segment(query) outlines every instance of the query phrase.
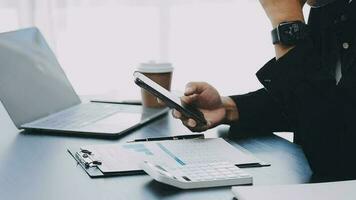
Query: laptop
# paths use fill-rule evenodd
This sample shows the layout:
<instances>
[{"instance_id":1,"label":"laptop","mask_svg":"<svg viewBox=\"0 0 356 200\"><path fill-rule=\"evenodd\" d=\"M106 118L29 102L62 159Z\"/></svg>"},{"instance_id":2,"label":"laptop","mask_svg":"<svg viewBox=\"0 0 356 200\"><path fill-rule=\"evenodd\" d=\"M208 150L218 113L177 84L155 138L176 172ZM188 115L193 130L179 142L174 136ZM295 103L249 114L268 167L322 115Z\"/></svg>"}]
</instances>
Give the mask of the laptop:
<instances>
[{"instance_id":1,"label":"laptop","mask_svg":"<svg viewBox=\"0 0 356 200\"><path fill-rule=\"evenodd\" d=\"M111 137L118 136L146 123L166 113L168 109L158 109L144 108L143 106L88 102L86 103L82 102L76 93L57 60L56 57L49 47L41 33L37 28L29 28L0 34L0 100L18 129L42 130L45 132L59 132L67 134L78 134L90 136L96 136Z\"/></svg>"}]
</instances>

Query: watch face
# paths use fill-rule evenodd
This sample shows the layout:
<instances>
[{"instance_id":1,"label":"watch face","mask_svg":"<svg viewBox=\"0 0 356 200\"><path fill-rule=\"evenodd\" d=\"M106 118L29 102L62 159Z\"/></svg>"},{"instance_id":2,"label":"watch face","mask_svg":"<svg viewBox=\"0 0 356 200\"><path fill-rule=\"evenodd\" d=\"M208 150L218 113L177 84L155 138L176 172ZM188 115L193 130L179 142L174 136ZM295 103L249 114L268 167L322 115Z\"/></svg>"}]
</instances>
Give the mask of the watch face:
<instances>
[{"instance_id":1,"label":"watch face","mask_svg":"<svg viewBox=\"0 0 356 200\"><path fill-rule=\"evenodd\" d=\"M295 23L283 23L277 28L279 29L280 39L282 44L291 45L296 43L300 38L300 28L299 24Z\"/></svg>"}]
</instances>

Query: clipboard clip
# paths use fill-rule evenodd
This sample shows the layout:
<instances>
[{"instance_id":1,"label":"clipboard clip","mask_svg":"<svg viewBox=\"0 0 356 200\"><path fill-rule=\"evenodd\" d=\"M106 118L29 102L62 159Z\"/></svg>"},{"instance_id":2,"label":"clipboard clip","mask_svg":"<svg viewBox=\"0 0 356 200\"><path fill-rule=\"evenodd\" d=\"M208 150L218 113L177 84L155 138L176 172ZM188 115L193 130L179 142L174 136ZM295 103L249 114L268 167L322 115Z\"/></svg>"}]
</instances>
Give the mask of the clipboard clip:
<instances>
[{"instance_id":1,"label":"clipboard clip","mask_svg":"<svg viewBox=\"0 0 356 200\"><path fill-rule=\"evenodd\" d=\"M102 162L98 160L93 159L92 155L94 154L90 151L85 149L80 149L80 151L78 152L76 152L75 157L76 157L78 162L87 169L92 167L96 167L102 164Z\"/></svg>"}]
</instances>

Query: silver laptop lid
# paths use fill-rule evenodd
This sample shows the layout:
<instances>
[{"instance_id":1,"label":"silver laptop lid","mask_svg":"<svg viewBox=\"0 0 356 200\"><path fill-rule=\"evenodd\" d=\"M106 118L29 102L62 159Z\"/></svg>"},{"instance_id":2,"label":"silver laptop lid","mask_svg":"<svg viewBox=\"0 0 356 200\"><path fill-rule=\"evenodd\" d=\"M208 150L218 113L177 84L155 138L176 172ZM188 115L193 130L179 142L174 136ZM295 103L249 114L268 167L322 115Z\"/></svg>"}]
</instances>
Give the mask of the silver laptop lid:
<instances>
[{"instance_id":1,"label":"silver laptop lid","mask_svg":"<svg viewBox=\"0 0 356 200\"><path fill-rule=\"evenodd\" d=\"M3 33L0 34L0 99L13 121L18 128L24 124L80 103L80 99L76 94L65 74L61 68L54 54L37 28L29 28L16 31Z\"/></svg>"}]
</instances>

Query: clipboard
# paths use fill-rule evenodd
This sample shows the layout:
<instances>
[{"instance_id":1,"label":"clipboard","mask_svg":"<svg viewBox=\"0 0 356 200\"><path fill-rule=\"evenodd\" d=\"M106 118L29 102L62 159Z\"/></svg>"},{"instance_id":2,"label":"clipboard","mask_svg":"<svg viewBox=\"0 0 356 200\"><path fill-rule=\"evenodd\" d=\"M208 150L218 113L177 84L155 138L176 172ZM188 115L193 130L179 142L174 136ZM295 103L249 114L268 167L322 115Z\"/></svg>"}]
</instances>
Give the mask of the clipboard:
<instances>
[{"instance_id":1,"label":"clipboard","mask_svg":"<svg viewBox=\"0 0 356 200\"><path fill-rule=\"evenodd\" d=\"M84 147L76 148L69 148L68 151L70 154L91 178L113 176L144 174L143 170L139 167L141 162L148 161L160 162L175 167L182 165L199 162L215 162L220 159L230 162L241 168L270 166L270 164L262 161L257 158L245 149L241 147L236 147L231 145L222 138L213 138L203 139L195 138L197 139L166 140L162 140L135 142L120 144L89 145Z\"/></svg>"},{"instance_id":2,"label":"clipboard","mask_svg":"<svg viewBox=\"0 0 356 200\"><path fill-rule=\"evenodd\" d=\"M133 169L133 168L126 171L109 172L105 173L98 168L99 165L102 165L102 161L96 160L89 154L93 154L89 150L78 148L68 148L67 150L68 152L82 169L85 171L88 176L92 178L105 177L116 176L129 175L133 175L144 174L144 171L140 169Z\"/></svg>"}]
</instances>

